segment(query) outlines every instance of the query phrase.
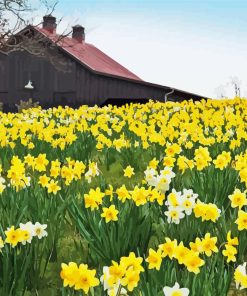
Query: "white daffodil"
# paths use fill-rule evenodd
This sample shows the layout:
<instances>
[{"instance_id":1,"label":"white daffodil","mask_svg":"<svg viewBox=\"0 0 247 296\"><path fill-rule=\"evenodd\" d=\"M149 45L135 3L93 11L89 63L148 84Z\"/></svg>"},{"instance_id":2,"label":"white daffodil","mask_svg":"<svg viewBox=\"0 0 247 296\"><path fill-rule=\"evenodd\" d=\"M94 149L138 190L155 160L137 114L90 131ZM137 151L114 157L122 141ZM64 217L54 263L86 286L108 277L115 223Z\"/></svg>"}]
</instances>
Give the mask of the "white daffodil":
<instances>
[{"instance_id":1,"label":"white daffodil","mask_svg":"<svg viewBox=\"0 0 247 296\"><path fill-rule=\"evenodd\" d=\"M0 193L1 193L5 190L6 186L5 183L5 179L1 177L0 178Z\"/></svg>"},{"instance_id":2,"label":"white daffodil","mask_svg":"<svg viewBox=\"0 0 247 296\"><path fill-rule=\"evenodd\" d=\"M169 190L169 186L171 181L171 177L170 179L169 175L165 176L159 175L156 179L156 184L155 188L162 193L164 193Z\"/></svg>"},{"instance_id":3,"label":"white daffodil","mask_svg":"<svg viewBox=\"0 0 247 296\"><path fill-rule=\"evenodd\" d=\"M100 278L101 283L104 285L104 291L109 289L110 288L111 288L108 283L108 280L110 276L109 272L109 268L108 266L104 266L103 269L103 274Z\"/></svg>"},{"instance_id":4,"label":"white daffodil","mask_svg":"<svg viewBox=\"0 0 247 296\"><path fill-rule=\"evenodd\" d=\"M40 239L47 236L48 234L46 230L45 229L47 228L47 224L43 224L43 225L38 222L37 222L33 225L34 229L34 236L35 236L39 237L37 238Z\"/></svg>"},{"instance_id":5,"label":"white daffodil","mask_svg":"<svg viewBox=\"0 0 247 296\"><path fill-rule=\"evenodd\" d=\"M183 214L183 209L181 207L177 207L171 206L168 208L168 211L165 211L165 214L168 218L168 223L172 223L179 224L180 220L184 218L185 216L184 212Z\"/></svg>"},{"instance_id":6,"label":"white daffodil","mask_svg":"<svg viewBox=\"0 0 247 296\"><path fill-rule=\"evenodd\" d=\"M179 106L174 106L173 109L174 112L176 112L180 111L181 107Z\"/></svg>"},{"instance_id":7,"label":"white daffodil","mask_svg":"<svg viewBox=\"0 0 247 296\"><path fill-rule=\"evenodd\" d=\"M87 183L91 183L92 179L89 171L85 174L85 179L89 182Z\"/></svg>"},{"instance_id":8,"label":"white daffodil","mask_svg":"<svg viewBox=\"0 0 247 296\"><path fill-rule=\"evenodd\" d=\"M160 171L160 175L163 176L170 176L168 177L173 178L175 177L175 173L173 172L171 167L166 166L165 168L164 166L164 169Z\"/></svg>"},{"instance_id":9,"label":"white daffodil","mask_svg":"<svg viewBox=\"0 0 247 296\"><path fill-rule=\"evenodd\" d=\"M108 266L104 266L103 269L103 274L100 279L101 283L103 283L104 287L104 291L108 290L107 291L108 296L116 296L119 290L120 284L120 280L118 280L118 282L111 287L110 285L109 287L108 281L110 276L109 272L109 268ZM123 288L121 288L120 295L123 296L128 296L127 291Z\"/></svg>"},{"instance_id":10,"label":"white daffodil","mask_svg":"<svg viewBox=\"0 0 247 296\"><path fill-rule=\"evenodd\" d=\"M31 179L30 177L24 177L23 182L24 182L24 186L23 187L25 188L30 186L32 184L30 183Z\"/></svg>"},{"instance_id":11,"label":"white daffodil","mask_svg":"<svg viewBox=\"0 0 247 296\"><path fill-rule=\"evenodd\" d=\"M89 173L92 177L99 176L99 170L97 165L98 164L93 162L89 164L89 169L88 171Z\"/></svg>"},{"instance_id":12,"label":"white daffodil","mask_svg":"<svg viewBox=\"0 0 247 296\"><path fill-rule=\"evenodd\" d=\"M170 187L171 179L176 176L170 167L165 167L161 172L160 170L160 174L154 169L149 167L144 171L145 177L145 179L148 184L149 185L155 187L159 192L164 193L169 190L169 185Z\"/></svg>"},{"instance_id":13,"label":"white daffodil","mask_svg":"<svg viewBox=\"0 0 247 296\"><path fill-rule=\"evenodd\" d=\"M198 194L194 193L192 189L183 189L183 196L187 198L189 198L196 199L198 196Z\"/></svg>"},{"instance_id":14,"label":"white daffodil","mask_svg":"<svg viewBox=\"0 0 247 296\"><path fill-rule=\"evenodd\" d=\"M114 296L118 295L123 296L128 296L127 291L123 288L121 288L120 293L119 295L118 292L120 283L120 279L118 282L118 283L115 284L113 288L112 288L107 291L108 295L109 296Z\"/></svg>"},{"instance_id":15,"label":"white daffodil","mask_svg":"<svg viewBox=\"0 0 247 296\"><path fill-rule=\"evenodd\" d=\"M229 129L227 132L227 133L230 137L234 136L234 133L233 129Z\"/></svg>"},{"instance_id":16,"label":"white daffodil","mask_svg":"<svg viewBox=\"0 0 247 296\"><path fill-rule=\"evenodd\" d=\"M156 177L157 175L157 171L155 169L151 168L147 168L144 172L145 176L145 180L147 181L148 185L153 186L155 187L157 183Z\"/></svg>"},{"instance_id":17,"label":"white daffodil","mask_svg":"<svg viewBox=\"0 0 247 296\"><path fill-rule=\"evenodd\" d=\"M246 262L244 263L243 264L238 266L235 271L234 276L236 284L236 289L240 289L241 290L245 288L241 285L242 283L242 278L247 276L246 269L247 262L246 264Z\"/></svg>"},{"instance_id":18,"label":"white daffodil","mask_svg":"<svg viewBox=\"0 0 247 296\"><path fill-rule=\"evenodd\" d=\"M35 236L34 227L34 225L30 222L25 223L27 224L20 223L20 228L21 230L25 230L29 232L30 236L27 240L23 241L22 244L24 245L27 243L25 242L31 243L33 236Z\"/></svg>"},{"instance_id":19,"label":"white daffodil","mask_svg":"<svg viewBox=\"0 0 247 296\"><path fill-rule=\"evenodd\" d=\"M163 288L164 295L167 296L175 296L173 295L180 296L188 296L189 294L189 289L187 288L180 288L179 283L178 285L177 281L173 287L169 287L167 286Z\"/></svg>"},{"instance_id":20,"label":"white daffodil","mask_svg":"<svg viewBox=\"0 0 247 296\"><path fill-rule=\"evenodd\" d=\"M193 193L193 191L191 189L187 190L188 189L183 189L183 192L181 206L184 211L185 211L186 215L191 215L192 211L195 206L196 200L198 196L198 194Z\"/></svg>"},{"instance_id":21,"label":"white daffodil","mask_svg":"<svg viewBox=\"0 0 247 296\"><path fill-rule=\"evenodd\" d=\"M93 162L89 164L89 168L85 175L85 177L89 184L90 182L91 184L92 178L92 177L99 176L99 170L97 165L98 164Z\"/></svg>"},{"instance_id":22,"label":"white daffodil","mask_svg":"<svg viewBox=\"0 0 247 296\"><path fill-rule=\"evenodd\" d=\"M167 200L165 204L168 206L171 206L176 207L181 205L183 201L182 196L180 191L178 192L174 189L172 189L172 192L167 196Z\"/></svg>"},{"instance_id":23,"label":"white daffodil","mask_svg":"<svg viewBox=\"0 0 247 296\"><path fill-rule=\"evenodd\" d=\"M244 275L246 276L247 275L246 268L247 262L243 263L243 264L238 266L237 269L239 271Z\"/></svg>"},{"instance_id":24,"label":"white daffodil","mask_svg":"<svg viewBox=\"0 0 247 296\"><path fill-rule=\"evenodd\" d=\"M192 211L195 206L195 200L187 198L183 198L182 196L182 201L181 205L180 205L182 209L185 213L187 215L191 215Z\"/></svg>"},{"instance_id":25,"label":"white daffodil","mask_svg":"<svg viewBox=\"0 0 247 296\"><path fill-rule=\"evenodd\" d=\"M0 183L3 184L7 181L4 179L4 178L0 176Z\"/></svg>"}]
</instances>

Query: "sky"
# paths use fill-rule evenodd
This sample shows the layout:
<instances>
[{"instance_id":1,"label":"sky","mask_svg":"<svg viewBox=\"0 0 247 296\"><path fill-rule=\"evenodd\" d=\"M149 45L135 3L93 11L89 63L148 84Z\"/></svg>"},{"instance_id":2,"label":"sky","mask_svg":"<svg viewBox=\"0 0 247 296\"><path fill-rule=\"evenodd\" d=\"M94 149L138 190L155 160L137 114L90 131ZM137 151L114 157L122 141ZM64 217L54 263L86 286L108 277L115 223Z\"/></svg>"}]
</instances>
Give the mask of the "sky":
<instances>
[{"instance_id":1,"label":"sky","mask_svg":"<svg viewBox=\"0 0 247 296\"><path fill-rule=\"evenodd\" d=\"M238 81L242 97L247 95L247 0L165 0L161 1L139 0L126 1L120 0L116 1L110 0L60 0L53 15L62 19L58 27L59 33L69 29L72 25L80 24L86 28L86 42L93 44L144 80L151 82L184 90L208 97L218 97L222 95L234 96L234 88L230 81ZM40 10L37 18L42 16Z\"/></svg>"}]
</instances>

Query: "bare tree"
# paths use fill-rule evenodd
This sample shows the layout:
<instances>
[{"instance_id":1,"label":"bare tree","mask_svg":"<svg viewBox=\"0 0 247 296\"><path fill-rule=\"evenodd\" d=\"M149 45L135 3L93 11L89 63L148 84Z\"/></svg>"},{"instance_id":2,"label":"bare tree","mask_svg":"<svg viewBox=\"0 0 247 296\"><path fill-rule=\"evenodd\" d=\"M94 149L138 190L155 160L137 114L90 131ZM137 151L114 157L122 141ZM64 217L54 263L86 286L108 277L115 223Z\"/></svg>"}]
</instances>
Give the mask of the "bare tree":
<instances>
[{"instance_id":1,"label":"bare tree","mask_svg":"<svg viewBox=\"0 0 247 296\"><path fill-rule=\"evenodd\" d=\"M215 91L217 98L221 99L225 97L226 97L226 90L224 85L219 85L215 90Z\"/></svg>"},{"instance_id":2,"label":"bare tree","mask_svg":"<svg viewBox=\"0 0 247 296\"><path fill-rule=\"evenodd\" d=\"M243 85L241 80L236 76L230 76L229 79L227 83L220 85L215 89L215 94L216 94L218 98L223 98L227 97L227 95L231 94L230 96L232 96L232 88L233 86L233 92L236 98L237 97L241 97L241 85L242 87L242 95L246 96L247 92L247 90L243 88L245 87L243 86L247 86L247 84Z\"/></svg>"},{"instance_id":3,"label":"bare tree","mask_svg":"<svg viewBox=\"0 0 247 296\"><path fill-rule=\"evenodd\" d=\"M64 38L68 36L70 32L65 32L61 35L54 35L52 42L46 36L34 29L34 26L30 25L33 20L28 18L28 14L42 7L46 11L46 15L52 15L58 3L53 1L45 0L39 0L39 6L34 8L31 4L31 0L0 0L0 53L9 54L14 51L25 51L33 55L35 55L48 60L58 69L65 72L70 70L70 63L59 50L57 45L61 44ZM35 26L39 26L41 24L35 24ZM61 18L58 23L62 20Z\"/></svg>"},{"instance_id":4,"label":"bare tree","mask_svg":"<svg viewBox=\"0 0 247 296\"><path fill-rule=\"evenodd\" d=\"M26 18L28 13L35 11L38 7L31 7L31 0L0 0L0 46L3 47L8 41L12 37L19 31L25 27L30 23L30 19ZM51 14L54 10L58 2L53 3L53 5L49 4L46 0L39 0L39 8L42 6Z\"/></svg>"},{"instance_id":5,"label":"bare tree","mask_svg":"<svg viewBox=\"0 0 247 296\"><path fill-rule=\"evenodd\" d=\"M240 79L236 76L232 76L231 78L230 76L230 82L228 83L234 87L235 96L238 97L242 96L241 95L241 91L240 93L241 90L240 87L241 83Z\"/></svg>"}]
</instances>

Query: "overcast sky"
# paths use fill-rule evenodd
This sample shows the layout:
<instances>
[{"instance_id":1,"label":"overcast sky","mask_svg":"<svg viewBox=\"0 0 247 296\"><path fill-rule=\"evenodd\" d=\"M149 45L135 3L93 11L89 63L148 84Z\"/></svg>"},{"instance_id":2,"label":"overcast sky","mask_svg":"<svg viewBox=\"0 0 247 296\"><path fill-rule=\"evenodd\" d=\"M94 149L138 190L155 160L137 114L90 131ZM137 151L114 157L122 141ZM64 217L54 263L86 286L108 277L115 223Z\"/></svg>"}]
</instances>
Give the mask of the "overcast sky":
<instances>
[{"instance_id":1,"label":"overcast sky","mask_svg":"<svg viewBox=\"0 0 247 296\"><path fill-rule=\"evenodd\" d=\"M215 97L219 91L219 86L224 86L228 96L233 96L233 86L228 84L231 76L237 77L241 82L241 94L247 96L247 0L164 0L156 1L134 0L130 1L94 0L83 1L79 0L60 0L54 15L63 19L58 28L61 33L66 27L79 23L86 28L86 41L93 44L100 49L146 81L174 87L209 97Z\"/></svg>"}]
</instances>

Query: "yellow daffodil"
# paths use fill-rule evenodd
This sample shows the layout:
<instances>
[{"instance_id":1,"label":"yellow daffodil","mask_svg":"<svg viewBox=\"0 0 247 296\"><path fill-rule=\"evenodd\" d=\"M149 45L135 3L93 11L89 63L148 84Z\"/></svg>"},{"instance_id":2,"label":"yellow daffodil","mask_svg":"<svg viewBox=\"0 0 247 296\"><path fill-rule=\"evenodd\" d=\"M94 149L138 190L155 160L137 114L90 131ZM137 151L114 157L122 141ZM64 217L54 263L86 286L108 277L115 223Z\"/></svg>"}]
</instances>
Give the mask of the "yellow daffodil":
<instances>
[{"instance_id":1,"label":"yellow daffodil","mask_svg":"<svg viewBox=\"0 0 247 296\"><path fill-rule=\"evenodd\" d=\"M239 189L235 189L232 195L229 195L229 199L231 200L231 206L234 208L238 207L240 210L243 206L247 205L247 201L246 194L242 192Z\"/></svg>"},{"instance_id":2,"label":"yellow daffodil","mask_svg":"<svg viewBox=\"0 0 247 296\"><path fill-rule=\"evenodd\" d=\"M112 205L108 208L104 207L103 210L103 214L102 212L101 217L105 218L106 223L110 222L111 221L117 221L118 219L118 215L119 211L115 208L115 205Z\"/></svg>"},{"instance_id":3,"label":"yellow daffodil","mask_svg":"<svg viewBox=\"0 0 247 296\"><path fill-rule=\"evenodd\" d=\"M50 180L48 184L46 186L48 190L48 193L58 194L56 193L61 190L61 188L58 184L58 181Z\"/></svg>"},{"instance_id":4,"label":"yellow daffodil","mask_svg":"<svg viewBox=\"0 0 247 296\"><path fill-rule=\"evenodd\" d=\"M134 171L134 170L131 166L127 166L124 170L124 176L130 178L135 174Z\"/></svg>"},{"instance_id":5,"label":"yellow daffodil","mask_svg":"<svg viewBox=\"0 0 247 296\"><path fill-rule=\"evenodd\" d=\"M154 269L155 268L156 270L160 270L161 263L162 261L161 249L160 248L157 252L151 248L149 250L149 255L146 260L149 264L148 268L150 269Z\"/></svg>"},{"instance_id":6,"label":"yellow daffodil","mask_svg":"<svg viewBox=\"0 0 247 296\"><path fill-rule=\"evenodd\" d=\"M238 213L238 218L235 222L238 226L238 230L240 230L240 231L245 229L246 231L247 229L247 213L241 210Z\"/></svg>"},{"instance_id":7,"label":"yellow daffodil","mask_svg":"<svg viewBox=\"0 0 247 296\"><path fill-rule=\"evenodd\" d=\"M206 233L205 237L202 240L201 244L203 252L206 252L204 253L208 256L211 256L212 254L212 252L218 252L218 249L216 245L217 241L217 237L211 237L210 233Z\"/></svg>"},{"instance_id":8,"label":"yellow daffodil","mask_svg":"<svg viewBox=\"0 0 247 296\"><path fill-rule=\"evenodd\" d=\"M227 244L225 246L225 250L222 251L222 253L226 258L227 256L227 263L232 262L230 261L235 262L236 262L236 257L235 255L237 254L237 250L234 246Z\"/></svg>"}]
</instances>

